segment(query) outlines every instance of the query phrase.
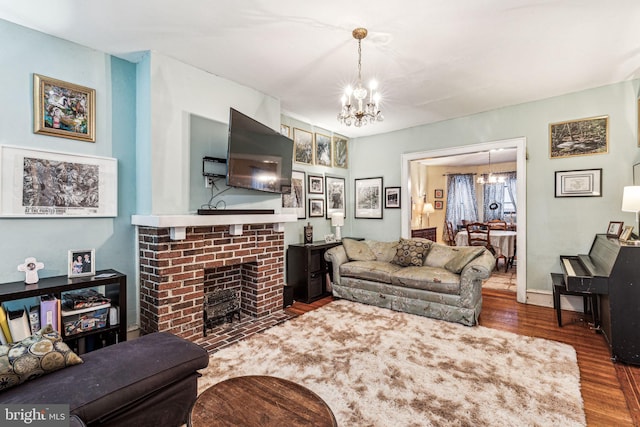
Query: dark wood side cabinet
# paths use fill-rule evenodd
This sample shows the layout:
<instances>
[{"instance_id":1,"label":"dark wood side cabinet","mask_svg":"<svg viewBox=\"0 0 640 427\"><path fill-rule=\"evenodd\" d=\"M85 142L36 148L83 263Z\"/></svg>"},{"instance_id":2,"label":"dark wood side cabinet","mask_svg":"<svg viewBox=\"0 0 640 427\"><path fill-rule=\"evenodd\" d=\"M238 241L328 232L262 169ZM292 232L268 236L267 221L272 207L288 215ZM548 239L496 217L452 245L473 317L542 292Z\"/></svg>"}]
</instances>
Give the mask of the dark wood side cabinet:
<instances>
[{"instance_id":1,"label":"dark wood side cabinet","mask_svg":"<svg viewBox=\"0 0 640 427\"><path fill-rule=\"evenodd\" d=\"M331 266L324 258L325 251L342 243L336 242L327 243L323 241L307 244L290 244L287 251L287 285L293 287L293 293L294 299L305 303L309 303L322 297L328 294L326 283L327 275L331 275Z\"/></svg>"},{"instance_id":2,"label":"dark wood side cabinet","mask_svg":"<svg viewBox=\"0 0 640 427\"><path fill-rule=\"evenodd\" d=\"M411 232L411 237L414 237L427 239L435 242L437 238L437 227L427 227L429 228L416 229L412 229Z\"/></svg>"},{"instance_id":3,"label":"dark wood side cabinet","mask_svg":"<svg viewBox=\"0 0 640 427\"><path fill-rule=\"evenodd\" d=\"M76 352L80 346L80 353L122 341L126 341L127 335L127 301L126 290L127 286L126 275L114 270L102 270L97 272L96 276L72 278L61 276L42 278L35 284L28 285L22 281L0 284L0 303L45 295L55 295L56 298L61 299L63 293L70 291L88 288L103 287L105 296L111 299L111 307L117 306L119 311L118 324L112 325L107 318L107 326L69 336L65 336L63 324L64 316L60 325L61 334L65 342ZM90 340L91 344L86 344L86 350L82 351L85 346L84 338Z\"/></svg>"}]
</instances>

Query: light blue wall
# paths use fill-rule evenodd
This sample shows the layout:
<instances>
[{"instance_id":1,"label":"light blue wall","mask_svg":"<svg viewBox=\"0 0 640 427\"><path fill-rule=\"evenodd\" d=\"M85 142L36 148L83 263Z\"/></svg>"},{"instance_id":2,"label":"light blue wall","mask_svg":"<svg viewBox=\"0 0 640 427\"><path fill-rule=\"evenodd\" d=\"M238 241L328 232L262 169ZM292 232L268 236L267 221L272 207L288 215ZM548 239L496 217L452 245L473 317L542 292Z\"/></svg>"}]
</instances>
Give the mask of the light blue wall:
<instances>
[{"instance_id":1,"label":"light blue wall","mask_svg":"<svg viewBox=\"0 0 640 427\"><path fill-rule=\"evenodd\" d=\"M134 229L130 224L130 214L135 210L135 66L106 54L37 32L0 20L0 87L3 100L0 117L0 144L86 155L114 157L118 160L118 218L0 219L0 283L24 280L24 273L18 272L17 267L26 257L34 256L45 264L45 268L39 271L40 277L66 275L68 249L96 248L96 269L114 268L128 275L129 295L128 323L134 323L136 318ZM96 89L96 142L92 143L41 135L33 134L32 85L33 73L40 74Z\"/></svg>"},{"instance_id":2,"label":"light blue wall","mask_svg":"<svg viewBox=\"0 0 640 427\"><path fill-rule=\"evenodd\" d=\"M383 175L385 186L400 185L401 154L500 140L524 136L527 140L527 289L551 290L549 272L560 272L559 255L566 254L588 253L594 234L606 232L609 221L623 221L627 224L634 224L634 215L620 211L623 185L632 185L632 164L639 162L637 115L638 81L631 81L496 110L466 117L350 141L351 179ZM549 123L592 117L602 115L609 115L609 154L549 159ZM554 172L560 170L603 168L603 196L588 198L554 198ZM400 233L399 211L385 210L383 220L353 220L353 234L388 240L396 239ZM353 206L353 194L349 193L349 206Z\"/></svg>"}]
</instances>

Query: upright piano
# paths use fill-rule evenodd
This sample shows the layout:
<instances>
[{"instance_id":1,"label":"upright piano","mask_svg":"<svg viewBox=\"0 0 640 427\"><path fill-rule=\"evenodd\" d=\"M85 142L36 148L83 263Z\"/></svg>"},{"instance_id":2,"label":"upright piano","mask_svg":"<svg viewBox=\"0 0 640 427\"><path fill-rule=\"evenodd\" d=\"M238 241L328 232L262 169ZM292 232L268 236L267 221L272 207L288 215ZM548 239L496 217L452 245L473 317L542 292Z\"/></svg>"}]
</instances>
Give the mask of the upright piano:
<instances>
[{"instance_id":1,"label":"upright piano","mask_svg":"<svg viewBox=\"0 0 640 427\"><path fill-rule=\"evenodd\" d=\"M564 284L567 291L598 295L601 329L611 350L612 360L633 364L640 364L640 247L626 244L604 234L596 234L588 255L560 256L560 262L563 272Z\"/></svg>"}]
</instances>

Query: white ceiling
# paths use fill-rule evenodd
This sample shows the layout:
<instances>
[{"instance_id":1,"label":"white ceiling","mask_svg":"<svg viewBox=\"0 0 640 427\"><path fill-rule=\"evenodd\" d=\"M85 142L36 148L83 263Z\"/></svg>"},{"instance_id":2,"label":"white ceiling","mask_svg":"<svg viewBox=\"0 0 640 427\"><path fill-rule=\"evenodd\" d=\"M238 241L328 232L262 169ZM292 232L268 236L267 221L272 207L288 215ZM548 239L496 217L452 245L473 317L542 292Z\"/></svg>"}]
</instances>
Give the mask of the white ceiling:
<instances>
[{"instance_id":1,"label":"white ceiling","mask_svg":"<svg viewBox=\"0 0 640 427\"><path fill-rule=\"evenodd\" d=\"M400 1L376 0L359 1L243 0L223 1L201 0L176 1L166 0L0 0L0 18L133 61L144 51L152 50L281 99L283 113L311 124L352 137L381 133L466 115L640 77L640 2L636 0L409 0ZM350 32L360 25L370 30L362 45L362 79L377 78L383 97L381 106L386 121L361 128L340 126L336 118L344 85L355 82L357 71L357 44Z\"/></svg>"}]
</instances>

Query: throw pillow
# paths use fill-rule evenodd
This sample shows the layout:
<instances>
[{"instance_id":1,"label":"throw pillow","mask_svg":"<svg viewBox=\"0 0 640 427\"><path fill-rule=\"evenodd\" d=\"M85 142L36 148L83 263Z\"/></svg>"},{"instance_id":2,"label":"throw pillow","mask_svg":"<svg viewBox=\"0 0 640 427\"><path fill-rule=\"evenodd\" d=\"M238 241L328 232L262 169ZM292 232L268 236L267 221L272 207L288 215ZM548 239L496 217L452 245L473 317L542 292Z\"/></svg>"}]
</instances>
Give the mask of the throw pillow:
<instances>
[{"instance_id":1,"label":"throw pillow","mask_svg":"<svg viewBox=\"0 0 640 427\"><path fill-rule=\"evenodd\" d=\"M47 325L46 327L21 341L8 344L0 345L0 391L68 366L84 363L62 340L59 333L53 329L51 325Z\"/></svg>"},{"instance_id":2,"label":"throw pillow","mask_svg":"<svg viewBox=\"0 0 640 427\"><path fill-rule=\"evenodd\" d=\"M342 240L342 244L348 257L350 261L372 261L376 260L376 257L369 247L369 245L363 241L359 241L352 239L346 238Z\"/></svg>"},{"instance_id":3,"label":"throw pillow","mask_svg":"<svg viewBox=\"0 0 640 427\"><path fill-rule=\"evenodd\" d=\"M424 261L424 265L431 267L444 268L445 265L456 256L457 252L454 252L453 247L437 243L434 243L431 248Z\"/></svg>"},{"instance_id":4,"label":"throw pillow","mask_svg":"<svg viewBox=\"0 0 640 427\"><path fill-rule=\"evenodd\" d=\"M402 239L401 237L397 249L396 254L391 262L398 265L405 266L422 266L424 258L430 248L430 244L423 241L408 239Z\"/></svg>"},{"instance_id":5,"label":"throw pillow","mask_svg":"<svg viewBox=\"0 0 640 427\"><path fill-rule=\"evenodd\" d=\"M444 267L449 271L453 273L457 274L461 273L465 266L470 262L477 257L484 251L485 247L481 246L477 246L475 247L466 247L454 248L457 253L453 259L446 263Z\"/></svg>"}]
</instances>

